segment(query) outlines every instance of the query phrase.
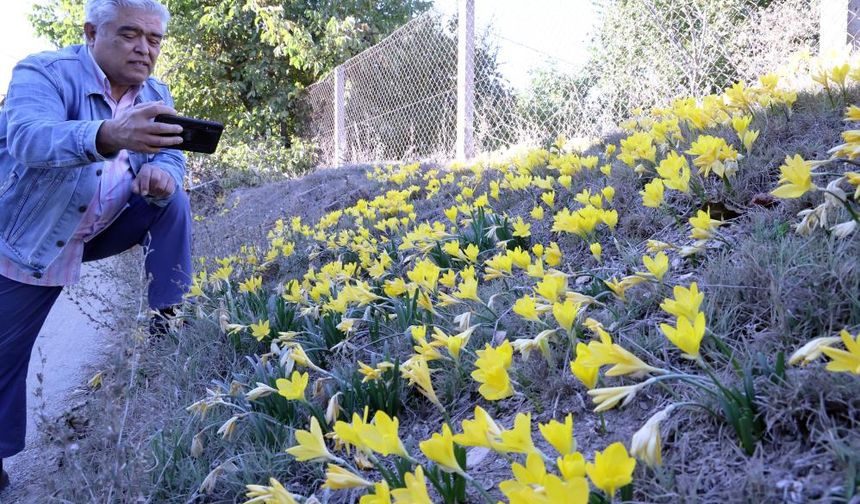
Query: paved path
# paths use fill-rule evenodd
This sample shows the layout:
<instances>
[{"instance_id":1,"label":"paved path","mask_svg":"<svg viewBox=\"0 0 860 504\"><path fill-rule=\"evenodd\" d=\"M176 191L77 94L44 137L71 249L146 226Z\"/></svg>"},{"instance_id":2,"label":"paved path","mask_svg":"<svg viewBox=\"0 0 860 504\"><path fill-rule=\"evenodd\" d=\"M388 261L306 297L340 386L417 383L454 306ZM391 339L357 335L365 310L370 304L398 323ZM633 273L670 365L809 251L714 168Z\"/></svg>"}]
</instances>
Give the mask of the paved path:
<instances>
[{"instance_id":1,"label":"paved path","mask_svg":"<svg viewBox=\"0 0 860 504\"><path fill-rule=\"evenodd\" d=\"M81 400L76 398L76 392L83 389L99 363L102 350L111 337L108 324L96 322L110 320L110 310L91 296L83 293L78 289L72 288L64 290L51 312L35 344L30 363L28 378L28 426L25 450L17 455L4 461L4 468L8 471L13 484L12 488L0 495L0 503L6 504L35 502L28 496L28 490L38 486L54 469L52 451L36 426L37 414L44 401L44 412L50 419L60 415L72 404ZM104 274L91 265L84 265L81 284L100 290L110 284L103 279ZM39 385L38 374L42 375L42 398L34 397L34 393Z\"/></svg>"}]
</instances>

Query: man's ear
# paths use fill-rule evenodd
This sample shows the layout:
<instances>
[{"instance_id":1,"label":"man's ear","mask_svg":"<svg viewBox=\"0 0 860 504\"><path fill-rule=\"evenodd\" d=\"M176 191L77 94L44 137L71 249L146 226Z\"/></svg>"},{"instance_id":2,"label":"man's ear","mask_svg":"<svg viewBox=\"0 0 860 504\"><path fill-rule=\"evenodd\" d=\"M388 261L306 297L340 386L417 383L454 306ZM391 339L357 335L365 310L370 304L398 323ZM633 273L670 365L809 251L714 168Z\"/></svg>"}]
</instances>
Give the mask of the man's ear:
<instances>
[{"instance_id":1,"label":"man's ear","mask_svg":"<svg viewBox=\"0 0 860 504\"><path fill-rule=\"evenodd\" d=\"M88 46L93 46L96 34L96 27L93 23L86 22L84 25L84 32L86 41Z\"/></svg>"}]
</instances>

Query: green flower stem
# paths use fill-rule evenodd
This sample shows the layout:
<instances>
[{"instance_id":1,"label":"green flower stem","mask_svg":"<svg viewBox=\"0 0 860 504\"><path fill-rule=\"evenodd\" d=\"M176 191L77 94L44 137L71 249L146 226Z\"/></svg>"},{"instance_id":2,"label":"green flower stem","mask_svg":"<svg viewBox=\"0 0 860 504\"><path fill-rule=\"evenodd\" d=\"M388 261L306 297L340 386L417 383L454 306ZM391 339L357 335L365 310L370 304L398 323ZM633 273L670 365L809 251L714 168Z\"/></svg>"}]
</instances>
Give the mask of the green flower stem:
<instances>
[{"instance_id":1,"label":"green flower stem","mask_svg":"<svg viewBox=\"0 0 860 504\"><path fill-rule=\"evenodd\" d=\"M486 502L490 504L494 504L496 502L482 486L473 478L469 474L462 473L462 475L467 482L475 488L484 500Z\"/></svg>"}]
</instances>

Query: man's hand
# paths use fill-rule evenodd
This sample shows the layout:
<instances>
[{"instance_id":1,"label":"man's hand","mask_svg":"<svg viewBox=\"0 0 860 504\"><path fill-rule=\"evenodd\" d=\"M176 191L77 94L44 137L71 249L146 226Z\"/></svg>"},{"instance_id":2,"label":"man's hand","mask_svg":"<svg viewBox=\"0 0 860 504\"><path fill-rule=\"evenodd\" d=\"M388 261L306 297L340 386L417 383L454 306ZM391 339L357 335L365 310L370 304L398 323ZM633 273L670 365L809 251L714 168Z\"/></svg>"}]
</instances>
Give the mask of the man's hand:
<instances>
[{"instance_id":1,"label":"man's hand","mask_svg":"<svg viewBox=\"0 0 860 504\"><path fill-rule=\"evenodd\" d=\"M178 135L182 132L182 127L177 125L154 122L154 117L160 114L177 115L177 111L161 102L150 102L119 111L115 118L104 121L98 131L96 139L97 149L102 155L109 156L123 149L152 154L159 152L162 148L169 147L183 142L182 136L169 136Z\"/></svg>"},{"instance_id":2,"label":"man's hand","mask_svg":"<svg viewBox=\"0 0 860 504\"><path fill-rule=\"evenodd\" d=\"M156 198L164 198L170 196L176 189L176 185L172 176L164 170L153 164L148 163L142 165L140 170L132 183L132 192L144 196L150 196Z\"/></svg>"}]
</instances>

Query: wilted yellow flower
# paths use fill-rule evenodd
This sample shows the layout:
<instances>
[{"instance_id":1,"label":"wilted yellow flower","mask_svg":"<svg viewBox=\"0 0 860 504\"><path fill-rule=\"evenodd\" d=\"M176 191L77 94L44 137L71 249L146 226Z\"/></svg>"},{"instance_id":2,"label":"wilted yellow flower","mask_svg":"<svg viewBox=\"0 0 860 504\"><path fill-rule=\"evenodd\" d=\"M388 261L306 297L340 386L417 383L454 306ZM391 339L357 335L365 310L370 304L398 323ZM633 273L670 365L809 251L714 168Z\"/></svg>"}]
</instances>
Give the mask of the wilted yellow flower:
<instances>
[{"instance_id":1,"label":"wilted yellow flower","mask_svg":"<svg viewBox=\"0 0 860 504\"><path fill-rule=\"evenodd\" d=\"M602 412L613 408L620 403L624 406L631 401L643 384L635 384L637 385L596 388L588 391L588 395L591 396L593 401L596 405L595 412Z\"/></svg>"},{"instance_id":2,"label":"wilted yellow flower","mask_svg":"<svg viewBox=\"0 0 860 504\"><path fill-rule=\"evenodd\" d=\"M322 487L328 489L337 490L361 487L369 487L374 485L374 484L343 468L339 466L330 463L327 465L326 480Z\"/></svg>"},{"instance_id":3,"label":"wilted yellow flower","mask_svg":"<svg viewBox=\"0 0 860 504\"><path fill-rule=\"evenodd\" d=\"M673 404L650 417L642 427L632 436L630 453L638 459L651 467L662 466L660 422L666 419L669 413L674 409L674 405Z\"/></svg>"},{"instance_id":4,"label":"wilted yellow flower","mask_svg":"<svg viewBox=\"0 0 860 504\"><path fill-rule=\"evenodd\" d=\"M603 452L595 452L594 463L586 464L586 472L594 485L605 492L608 498L612 499L616 491L632 482L632 476L636 463L635 459L631 458L622 443L616 442L607 447Z\"/></svg>"},{"instance_id":5,"label":"wilted yellow flower","mask_svg":"<svg viewBox=\"0 0 860 504\"><path fill-rule=\"evenodd\" d=\"M822 354L823 347L829 347L840 341L840 337L836 336L829 337L822 337L816 338L808 342L792 354L789 360L789 365L795 365L800 362L803 365L808 364L819 358Z\"/></svg>"}]
</instances>

